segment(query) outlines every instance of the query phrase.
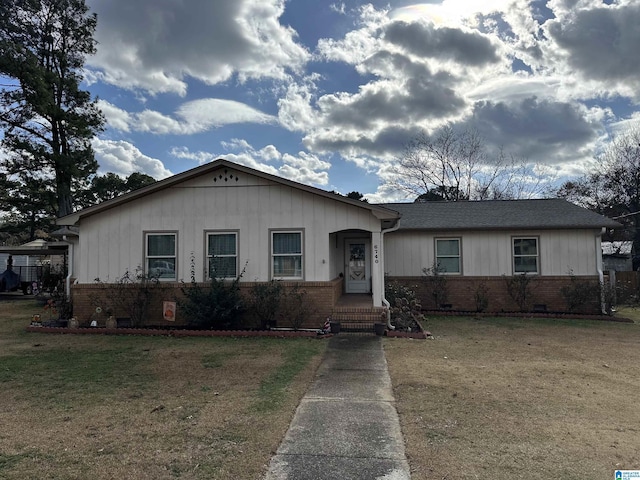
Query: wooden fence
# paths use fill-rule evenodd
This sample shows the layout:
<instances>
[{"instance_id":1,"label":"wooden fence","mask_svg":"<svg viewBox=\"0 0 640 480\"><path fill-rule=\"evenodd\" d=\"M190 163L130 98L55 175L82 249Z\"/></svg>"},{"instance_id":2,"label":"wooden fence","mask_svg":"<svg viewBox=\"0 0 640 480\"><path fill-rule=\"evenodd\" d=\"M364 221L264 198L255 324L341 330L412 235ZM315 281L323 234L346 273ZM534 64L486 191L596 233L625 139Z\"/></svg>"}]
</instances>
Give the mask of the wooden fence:
<instances>
[{"instance_id":1,"label":"wooden fence","mask_svg":"<svg viewBox=\"0 0 640 480\"><path fill-rule=\"evenodd\" d=\"M610 272L609 275L615 279L615 287L616 299L618 304L625 303L637 303L640 299L640 272L636 271L621 271L617 272Z\"/></svg>"}]
</instances>

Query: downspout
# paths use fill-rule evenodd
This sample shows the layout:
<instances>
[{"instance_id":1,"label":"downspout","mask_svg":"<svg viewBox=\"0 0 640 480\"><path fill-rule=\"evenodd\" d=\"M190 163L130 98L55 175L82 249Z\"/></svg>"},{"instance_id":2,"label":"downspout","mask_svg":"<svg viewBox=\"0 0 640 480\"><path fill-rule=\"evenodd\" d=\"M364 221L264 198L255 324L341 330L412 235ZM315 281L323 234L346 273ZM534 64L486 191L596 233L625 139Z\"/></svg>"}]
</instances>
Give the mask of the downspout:
<instances>
[{"instance_id":1,"label":"downspout","mask_svg":"<svg viewBox=\"0 0 640 480\"><path fill-rule=\"evenodd\" d=\"M72 242L67 239L67 235L63 235L63 241L67 242L68 246L67 257L68 255L68 274L65 280L65 292L67 300L71 301L71 293L70 289L71 283L71 279L73 275L73 268L74 246L73 242Z\"/></svg>"},{"instance_id":2,"label":"downspout","mask_svg":"<svg viewBox=\"0 0 640 480\"><path fill-rule=\"evenodd\" d=\"M385 277L384 270L385 266L384 245L384 234L398 230L400 226L400 220L399 218L394 226L390 228L381 230L380 245L381 258L381 262L383 269L382 282L381 280L382 289L382 293L381 297L382 301L386 308L387 324L387 328L390 330L395 330L395 326L391 325L391 317L390 304L385 296Z\"/></svg>"},{"instance_id":3,"label":"downspout","mask_svg":"<svg viewBox=\"0 0 640 480\"><path fill-rule=\"evenodd\" d=\"M598 273L599 279L600 288L601 312L603 315L607 315L606 301L605 296L604 274L602 268L602 255L601 238L606 229L603 227L595 236L596 262L596 268Z\"/></svg>"}]
</instances>

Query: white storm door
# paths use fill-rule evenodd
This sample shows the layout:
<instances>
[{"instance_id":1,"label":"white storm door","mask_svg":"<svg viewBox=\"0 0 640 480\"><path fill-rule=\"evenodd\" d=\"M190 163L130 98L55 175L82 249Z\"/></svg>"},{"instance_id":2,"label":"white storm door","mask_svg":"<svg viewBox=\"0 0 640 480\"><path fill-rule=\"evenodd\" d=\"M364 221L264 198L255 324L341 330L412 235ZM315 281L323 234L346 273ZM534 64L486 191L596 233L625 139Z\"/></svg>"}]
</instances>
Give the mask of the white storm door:
<instances>
[{"instance_id":1,"label":"white storm door","mask_svg":"<svg viewBox=\"0 0 640 480\"><path fill-rule=\"evenodd\" d=\"M368 260L369 249L367 241L351 239L346 241L345 248L345 277L346 281L345 288L345 293L370 293L370 284Z\"/></svg>"}]
</instances>

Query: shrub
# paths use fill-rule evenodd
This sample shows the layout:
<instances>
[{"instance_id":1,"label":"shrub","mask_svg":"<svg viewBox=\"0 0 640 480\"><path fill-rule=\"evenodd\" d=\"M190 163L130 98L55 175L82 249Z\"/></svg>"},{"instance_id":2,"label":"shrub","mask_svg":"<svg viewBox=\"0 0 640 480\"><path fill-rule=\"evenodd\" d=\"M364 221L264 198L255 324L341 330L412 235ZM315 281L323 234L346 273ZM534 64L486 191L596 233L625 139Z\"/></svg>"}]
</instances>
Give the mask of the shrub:
<instances>
[{"instance_id":1,"label":"shrub","mask_svg":"<svg viewBox=\"0 0 640 480\"><path fill-rule=\"evenodd\" d=\"M177 300L183 315L187 318L187 324L198 328L213 329L230 329L238 327L245 309L244 302L240 292L239 283L246 270L246 263L238 277L232 280L226 280L213 277L208 286L201 286L195 280L195 266L193 255L191 261L191 283L182 285L181 290L183 298Z\"/></svg>"},{"instance_id":2,"label":"shrub","mask_svg":"<svg viewBox=\"0 0 640 480\"><path fill-rule=\"evenodd\" d=\"M73 314L73 306L71 300L66 295L63 289L59 289L55 288L51 293L49 298L45 304L44 309L48 314L48 319L53 320L54 318L61 319L70 319Z\"/></svg>"},{"instance_id":3,"label":"shrub","mask_svg":"<svg viewBox=\"0 0 640 480\"><path fill-rule=\"evenodd\" d=\"M113 282L107 283L96 278L96 282L103 285L102 294L92 295L92 302L96 307L100 307L107 315L124 315L129 317L132 327L142 326L148 320L150 306L154 300L160 301L161 294L166 290L166 286L159 281L157 276L152 276L145 273L140 265L134 272L127 271Z\"/></svg>"},{"instance_id":4,"label":"shrub","mask_svg":"<svg viewBox=\"0 0 640 480\"><path fill-rule=\"evenodd\" d=\"M581 279L577 277L570 270L570 285L561 288L561 292L565 300L569 312L587 311L591 310L600 303L601 291L601 287L599 283L592 280Z\"/></svg>"},{"instance_id":5,"label":"shrub","mask_svg":"<svg viewBox=\"0 0 640 480\"><path fill-rule=\"evenodd\" d=\"M614 286L607 282L602 282L604 283L600 283L601 293L600 301L604 302L604 306L606 310L607 315L613 315L613 308L616 303L616 291Z\"/></svg>"},{"instance_id":6,"label":"shrub","mask_svg":"<svg viewBox=\"0 0 640 480\"><path fill-rule=\"evenodd\" d=\"M265 283L257 283L251 289L249 299L249 309L263 330L276 325L277 316L281 306L282 301L283 289L281 283L275 279Z\"/></svg>"},{"instance_id":7,"label":"shrub","mask_svg":"<svg viewBox=\"0 0 640 480\"><path fill-rule=\"evenodd\" d=\"M488 309L489 301L489 290L487 286L484 282L478 284L474 293L474 298L476 306L476 312L483 312Z\"/></svg>"},{"instance_id":8,"label":"shrub","mask_svg":"<svg viewBox=\"0 0 640 480\"><path fill-rule=\"evenodd\" d=\"M431 267L422 269L427 286L427 290L431 295L434 301L435 307L437 309L448 303L448 287L446 275L443 275L443 271L436 263Z\"/></svg>"},{"instance_id":9,"label":"shrub","mask_svg":"<svg viewBox=\"0 0 640 480\"><path fill-rule=\"evenodd\" d=\"M419 330L418 323L424 319L422 312L422 306L416 296L415 292L410 288L403 285L395 281L385 283L385 297L390 304L390 311L393 324L399 330Z\"/></svg>"},{"instance_id":10,"label":"shrub","mask_svg":"<svg viewBox=\"0 0 640 480\"><path fill-rule=\"evenodd\" d=\"M301 290L298 284L296 284L290 289L282 294L279 315L283 322L289 323L294 330L298 330L302 325L310 310L310 306L307 300L307 294L306 290Z\"/></svg>"},{"instance_id":11,"label":"shrub","mask_svg":"<svg viewBox=\"0 0 640 480\"><path fill-rule=\"evenodd\" d=\"M521 312L525 312L530 310L533 299L532 298L532 284L534 277L524 273L519 275L515 275L511 277L504 277L505 279L508 294L516 303L520 309Z\"/></svg>"},{"instance_id":12,"label":"shrub","mask_svg":"<svg viewBox=\"0 0 640 480\"><path fill-rule=\"evenodd\" d=\"M67 274L66 266L60 265L45 265L43 268L41 284L41 290L48 292L54 292L58 290L64 289L65 281Z\"/></svg>"}]
</instances>

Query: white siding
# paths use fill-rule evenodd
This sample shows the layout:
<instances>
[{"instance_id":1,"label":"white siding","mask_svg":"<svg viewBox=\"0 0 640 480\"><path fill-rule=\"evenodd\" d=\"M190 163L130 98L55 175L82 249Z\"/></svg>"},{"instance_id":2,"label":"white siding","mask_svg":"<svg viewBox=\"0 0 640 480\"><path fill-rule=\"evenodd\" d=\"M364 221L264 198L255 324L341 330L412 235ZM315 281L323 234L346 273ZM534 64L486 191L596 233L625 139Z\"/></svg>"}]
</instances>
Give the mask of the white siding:
<instances>
[{"instance_id":1,"label":"white siding","mask_svg":"<svg viewBox=\"0 0 640 480\"><path fill-rule=\"evenodd\" d=\"M76 269L79 282L86 283L98 278L104 281L112 280L144 264L144 232L177 231L177 279L190 280L190 257L194 255L197 280L204 279L205 253L205 231L218 230L238 230L240 269L248 261L244 281L269 280L270 264L270 229L304 229L304 276L306 281L327 281L335 271L330 261L335 259L335 243L330 240L329 233L349 229L358 229L370 232L380 230L380 222L367 209L354 206L246 174L239 174L236 182L234 172L228 169L234 179L212 181L214 175L202 176L81 220L80 260Z\"/></svg>"},{"instance_id":2,"label":"white siding","mask_svg":"<svg viewBox=\"0 0 640 480\"><path fill-rule=\"evenodd\" d=\"M513 274L512 259L512 237L535 237L539 239L539 267L541 275L566 275L570 270L576 275L596 275L599 244L599 231L589 230L562 230L560 231L468 232L424 232L402 231L393 232L385 236L385 272L392 276L421 276L423 268L432 266L434 261L435 238L461 238L462 274L466 276L496 276Z\"/></svg>"}]
</instances>

